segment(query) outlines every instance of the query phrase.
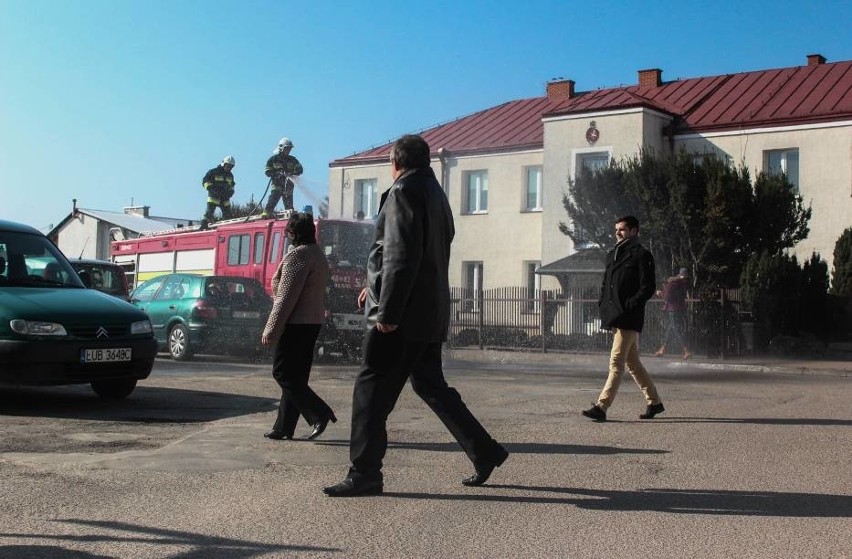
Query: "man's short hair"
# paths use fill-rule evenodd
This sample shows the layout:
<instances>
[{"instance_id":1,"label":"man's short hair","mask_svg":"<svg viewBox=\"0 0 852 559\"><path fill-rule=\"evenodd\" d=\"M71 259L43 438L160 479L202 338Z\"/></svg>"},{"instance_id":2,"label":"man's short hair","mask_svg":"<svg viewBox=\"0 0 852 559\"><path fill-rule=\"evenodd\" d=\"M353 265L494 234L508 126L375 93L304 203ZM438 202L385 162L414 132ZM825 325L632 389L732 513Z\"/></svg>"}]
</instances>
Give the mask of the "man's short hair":
<instances>
[{"instance_id":1,"label":"man's short hair","mask_svg":"<svg viewBox=\"0 0 852 559\"><path fill-rule=\"evenodd\" d=\"M636 217L631 215L627 215L619 218L615 222L616 224L624 222L629 229L639 229L639 221Z\"/></svg>"},{"instance_id":2,"label":"man's short hair","mask_svg":"<svg viewBox=\"0 0 852 559\"><path fill-rule=\"evenodd\" d=\"M290 217L285 229L285 231L293 236L293 245L316 244L316 231L313 217L311 214L302 212L293 212Z\"/></svg>"},{"instance_id":3,"label":"man's short hair","mask_svg":"<svg viewBox=\"0 0 852 559\"><path fill-rule=\"evenodd\" d=\"M391 162L395 163L398 169L416 169L429 167L431 162L429 146L421 136L417 135L404 135L395 142L391 149L390 158Z\"/></svg>"}]
</instances>

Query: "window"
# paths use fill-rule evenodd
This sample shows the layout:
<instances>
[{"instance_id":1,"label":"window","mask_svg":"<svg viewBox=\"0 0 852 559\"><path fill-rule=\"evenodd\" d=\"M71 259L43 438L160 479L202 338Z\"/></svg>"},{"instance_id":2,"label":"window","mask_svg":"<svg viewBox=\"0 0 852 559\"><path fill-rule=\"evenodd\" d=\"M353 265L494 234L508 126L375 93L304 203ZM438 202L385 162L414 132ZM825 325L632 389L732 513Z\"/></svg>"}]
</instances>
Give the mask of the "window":
<instances>
[{"instance_id":1,"label":"window","mask_svg":"<svg viewBox=\"0 0 852 559\"><path fill-rule=\"evenodd\" d=\"M526 168L525 209L527 211L541 211L542 207L542 194L541 190L542 170L540 166Z\"/></svg>"},{"instance_id":2,"label":"window","mask_svg":"<svg viewBox=\"0 0 852 559\"><path fill-rule=\"evenodd\" d=\"M799 193L799 153L798 149L789 149L785 150L773 150L764 152L764 167L766 174L775 175L785 174L787 178L794 187L795 192Z\"/></svg>"},{"instance_id":3,"label":"window","mask_svg":"<svg viewBox=\"0 0 852 559\"><path fill-rule=\"evenodd\" d=\"M281 235L281 231L274 231L272 241L272 246L270 252L270 257L269 262L274 263L278 261L279 254L280 248Z\"/></svg>"},{"instance_id":4,"label":"window","mask_svg":"<svg viewBox=\"0 0 852 559\"><path fill-rule=\"evenodd\" d=\"M577 156L577 169L583 168L592 171L593 171L605 168L609 165L610 157L609 152L593 152L589 153L582 153Z\"/></svg>"},{"instance_id":5,"label":"window","mask_svg":"<svg viewBox=\"0 0 852 559\"><path fill-rule=\"evenodd\" d=\"M463 279L465 287L465 298L463 307L467 311L479 311L479 293L483 288L483 262L463 262Z\"/></svg>"},{"instance_id":6,"label":"window","mask_svg":"<svg viewBox=\"0 0 852 559\"><path fill-rule=\"evenodd\" d=\"M250 234L244 234L242 235L233 235L229 237L228 244L228 255L227 264L230 266L248 264L249 260L250 240Z\"/></svg>"},{"instance_id":7,"label":"window","mask_svg":"<svg viewBox=\"0 0 852 559\"><path fill-rule=\"evenodd\" d=\"M488 180L487 171L472 171L467 174L467 192L465 212L470 213L486 213L488 208Z\"/></svg>"},{"instance_id":8,"label":"window","mask_svg":"<svg viewBox=\"0 0 852 559\"><path fill-rule=\"evenodd\" d=\"M376 216L378 212L378 202L377 179L355 180L355 205L356 217L361 211L364 218L371 218Z\"/></svg>"},{"instance_id":9,"label":"window","mask_svg":"<svg viewBox=\"0 0 852 559\"><path fill-rule=\"evenodd\" d=\"M265 236L262 232L255 235L255 241L254 264L263 264L263 255Z\"/></svg>"},{"instance_id":10,"label":"window","mask_svg":"<svg viewBox=\"0 0 852 559\"><path fill-rule=\"evenodd\" d=\"M530 312L539 312L539 302L538 297L541 287L541 276L535 272L541 267L541 261L528 261L524 263L524 267L528 297L526 310Z\"/></svg>"},{"instance_id":11,"label":"window","mask_svg":"<svg viewBox=\"0 0 852 559\"><path fill-rule=\"evenodd\" d=\"M132 296L135 301L145 302L146 301L150 301L161 286L166 276L163 276L152 280L142 285L137 290L133 292Z\"/></svg>"}]
</instances>

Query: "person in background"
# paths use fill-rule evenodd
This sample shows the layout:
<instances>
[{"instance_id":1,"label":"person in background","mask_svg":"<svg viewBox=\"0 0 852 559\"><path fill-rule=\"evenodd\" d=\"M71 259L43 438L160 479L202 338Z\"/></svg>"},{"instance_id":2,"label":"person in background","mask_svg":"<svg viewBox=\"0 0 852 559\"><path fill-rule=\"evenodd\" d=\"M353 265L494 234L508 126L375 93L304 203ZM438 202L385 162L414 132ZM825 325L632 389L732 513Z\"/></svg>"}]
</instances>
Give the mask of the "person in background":
<instances>
[{"instance_id":1,"label":"person in background","mask_svg":"<svg viewBox=\"0 0 852 559\"><path fill-rule=\"evenodd\" d=\"M673 341L682 349L682 359L689 359L692 355L685 341L685 333L687 305L686 301L689 282L687 268L680 268L679 273L666 279L661 290L657 291L657 295L663 299L662 311L665 318L665 330L662 345L654 355L661 358L665 353L668 345Z\"/></svg>"},{"instance_id":2,"label":"person in background","mask_svg":"<svg viewBox=\"0 0 852 559\"><path fill-rule=\"evenodd\" d=\"M606 412L615 399L624 370L625 365L644 395L647 404L646 411L640 415L640 419L651 419L665 410L654 384L640 360L638 343L644 322L645 305L655 292L655 266L652 254L641 245L638 239L639 231L639 220L633 216L618 218L615 224L616 246L607 254L605 270L598 302L602 328L611 329L614 333L607 381L597 400L590 409L581 411L583 415L596 421L606 421Z\"/></svg>"},{"instance_id":3,"label":"person in background","mask_svg":"<svg viewBox=\"0 0 852 559\"><path fill-rule=\"evenodd\" d=\"M235 180L232 171L235 165L235 159L231 156L226 156L220 165L208 171L203 178L203 186L207 191L207 201L206 210L200 223L200 229L207 229L209 225L214 219L215 211L217 207L221 208L222 219L228 219L230 215L231 205L230 199L234 193Z\"/></svg>"},{"instance_id":4,"label":"person in background","mask_svg":"<svg viewBox=\"0 0 852 559\"><path fill-rule=\"evenodd\" d=\"M271 217L279 200L283 198L284 210L293 210L293 197L294 183L291 177L302 175L303 167L297 159L289 153L294 145L289 138L285 137L279 141L277 151L267 161L265 173L271 179L272 188L264 210L260 216L265 219Z\"/></svg>"},{"instance_id":5,"label":"person in background","mask_svg":"<svg viewBox=\"0 0 852 559\"><path fill-rule=\"evenodd\" d=\"M365 341L364 366L354 385L350 449L351 468L344 480L322 490L331 497L350 497L383 493L382 463L387 447L386 423L408 378L416 394L425 401L452 434L474 465L475 473L461 482L468 486L482 485L507 458L508 452L494 440L469 410L456 390L447 384L442 369L442 342L446 340L450 314L450 296L448 274L450 247L454 234L454 223L449 203L431 168L430 148L421 136L405 135L393 144L390 157L393 185L382 195L369 257L367 286L358 297L359 307L364 307L370 328Z\"/></svg>"},{"instance_id":6,"label":"person in background","mask_svg":"<svg viewBox=\"0 0 852 559\"><path fill-rule=\"evenodd\" d=\"M275 345L273 361L273 376L282 391L277 417L272 430L263 436L272 440L292 439L300 414L314 427L307 439L314 439L324 432L329 422L338 421L333 411L308 385L316 341L325 316L324 296L329 276L329 268L322 249L316 244L316 232L312 214L293 213L284 230L292 245L272 278L273 306L261 339L263 346Z\"/></svg>"}]
</instances>

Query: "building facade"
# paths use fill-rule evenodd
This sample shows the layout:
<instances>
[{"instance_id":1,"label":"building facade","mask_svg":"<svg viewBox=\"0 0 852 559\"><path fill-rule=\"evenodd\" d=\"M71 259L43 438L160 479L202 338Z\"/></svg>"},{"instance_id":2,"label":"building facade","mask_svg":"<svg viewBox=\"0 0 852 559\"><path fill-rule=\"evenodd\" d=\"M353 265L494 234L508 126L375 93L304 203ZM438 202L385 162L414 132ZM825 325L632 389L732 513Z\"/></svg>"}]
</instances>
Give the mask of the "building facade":
<instances>
[{"instance_id":1,"label":"building facade","mask_svg":"<svg viewBox=\"0 0 852 559\"><path fill-rule=\"evenodd\" d=\"M817 251L830 264L835 243L844 229L852 224L852 61L829 63L820 55L808 55L807 65L664 82L660 69L639 70L635 85L576 93L574 81L561 79L548 83L546 96L508 102L420 133L433 149L433 167L447 194L456 219L456 233L449 278L453 286L485 289L508 286L558 288L555 278L534 273L538 267L572 255L579 249L559 229L559 223L568 220L562 201L570 180L581 166L595 167L649 150L660 153L683 149L701 156L709 153L749 167L754 178L758 172L786 173L813 212L809 237L792 250L802 259ZM379 195L392 183L388 160L390 143L330 163L329 216L372 218L377 213Z\"/></svg>"}]
</instances>

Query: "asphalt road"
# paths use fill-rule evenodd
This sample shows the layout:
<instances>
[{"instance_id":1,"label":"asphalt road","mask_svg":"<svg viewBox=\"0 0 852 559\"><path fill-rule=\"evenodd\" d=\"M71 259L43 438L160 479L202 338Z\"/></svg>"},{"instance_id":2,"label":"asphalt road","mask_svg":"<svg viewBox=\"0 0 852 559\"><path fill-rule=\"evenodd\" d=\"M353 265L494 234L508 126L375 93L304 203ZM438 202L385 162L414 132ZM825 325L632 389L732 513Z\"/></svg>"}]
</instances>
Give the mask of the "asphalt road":
<instances>
[{"instance_id":1,"label":"asphalt road","mask_svg":"<svg viewBox=\"0 0 852 559\"><path fill-rule=\"evenodd\" d=\"M354 366L316 366L311 385L333 406L339 419L318 441L268 441L261 436L272 425L278 394L267 364L242 364L214 357L182 364L163 359L129 399L117 403L100 400L86 387L0 389L0 558L70 558L478 557L852 557L852 367L795 374L780 368L646 359L668 410L650 422L637 419L644 405L633 383L627 378L605 424L593 423L578 415L596 396L604 380L605 356L501 354L460 351L447 354L447 376L482 422L512 454L485 487L465 488L459 482L473 469L431 411L407 388L390 420L384 496L350 499L328 499L320 489L343 478L348 465L349 415ZM305 436L311 428L301 423L298 433Z\"/></svg>"}]
</instances>

